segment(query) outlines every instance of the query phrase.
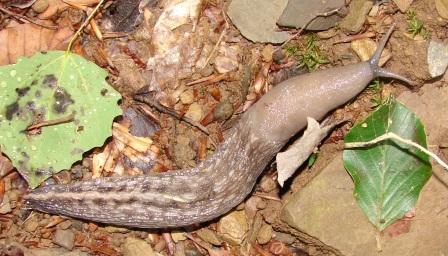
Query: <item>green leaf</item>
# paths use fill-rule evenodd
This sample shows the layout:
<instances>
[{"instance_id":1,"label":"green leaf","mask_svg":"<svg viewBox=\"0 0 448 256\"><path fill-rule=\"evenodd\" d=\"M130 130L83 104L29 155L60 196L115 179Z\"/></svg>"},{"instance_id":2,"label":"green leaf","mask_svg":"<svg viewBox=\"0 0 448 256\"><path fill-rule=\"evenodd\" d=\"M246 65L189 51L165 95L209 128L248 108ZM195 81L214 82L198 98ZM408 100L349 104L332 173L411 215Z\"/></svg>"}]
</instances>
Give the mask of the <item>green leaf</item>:
<instances>
[{"instance_id":1,"label":"green leaf","mask_svg":"<svg viewBox=\"0 0 448 256\"><path fill-rule=\"evenodd\" d=\"M431 166L428 155L414 148L395 141L387 140L365 148L357 148L344 150L343 158L345 167L354 180L355 187L354 192L355 199L370 221L380 230L384 229L395 221L403 217L406 212L413 208L418 198L420 191L431 175ZM399 102L391 99L361 123L352 128L345 138L345 143L370 141L388 132L392 132L405 139L413 141L426 148L426 136L423 125L416 115Z\"/></svg>"},{"instance_id":2,"label":"green leaf","mask_svg":"<svg viewBox=\"0 0 448 256\"><path fill-rule=\"evenodd\" d=\"M21 58L16 64L0 67L0 143L1 149L12 161L14 165L27 181L33 189L47 178L61 170L70 168L73 163L82 158L82 153L94 147L101 146L112 131L111 126L114 117L122 113L116 102L122 97L104 80L108 73L96 65L75 54L56 51L39 53L29 58ZM57 121L71 117L71 121L61 122L30 131L26 131L29 126L47 121Z\"/></svg>"}]
</instances>

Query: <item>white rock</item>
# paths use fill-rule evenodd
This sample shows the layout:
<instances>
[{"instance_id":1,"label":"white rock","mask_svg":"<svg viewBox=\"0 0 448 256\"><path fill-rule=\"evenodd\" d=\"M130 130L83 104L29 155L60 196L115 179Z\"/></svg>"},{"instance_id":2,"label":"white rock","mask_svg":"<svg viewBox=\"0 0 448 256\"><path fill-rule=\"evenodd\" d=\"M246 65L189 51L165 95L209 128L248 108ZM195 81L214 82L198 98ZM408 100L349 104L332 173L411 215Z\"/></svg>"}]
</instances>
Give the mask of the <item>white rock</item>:
<instances>
[{"instance_id":1,"label":"white rock","mask_svg":"<svg viewBox=\"0 0 448 256\"><path fill-rule=\"evenodd\" d=\"M199 104L195 103L194 103L190 105L188 110L185 115L187 117L197 122L198 122L203 119L202 118L204 114L202 108Z\"/></svg>"},{"instance_id":2,"label":"white rock","mask_svg":"<svg viewBox=\"0 0 448 256\"><path fill-rule=\"evenodd\" d=\"M434 41L430 41L428 48L427 59L429 71L430 75L434 78L444 74L447 68L448 64L448 47L446 44L440 43Z\"/></svg>"}]
</instances>

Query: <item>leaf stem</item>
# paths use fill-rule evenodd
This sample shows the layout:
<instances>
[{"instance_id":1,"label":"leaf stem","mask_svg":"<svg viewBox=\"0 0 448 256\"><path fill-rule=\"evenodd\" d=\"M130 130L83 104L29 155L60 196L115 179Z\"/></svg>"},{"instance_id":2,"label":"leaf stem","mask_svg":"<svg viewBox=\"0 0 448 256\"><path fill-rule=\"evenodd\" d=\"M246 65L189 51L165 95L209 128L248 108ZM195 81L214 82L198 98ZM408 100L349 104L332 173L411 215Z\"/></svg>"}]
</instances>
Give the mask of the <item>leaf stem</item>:
<instances>
[{"instance_id":1,"label":"leaf stem","mask_svg":"<svg viewBox=\"0 0 448 256\"><path fill-rule=\"evenodd\" d=\"M73 114L68 115L68 116L52 120L43 121L39 123L27 127L25 131L28 131L40 128L46 126L50 126L65 123L72 122L74 119L75 114Z\"/></svg>"},{"instance_id":2,"label":"leaf stem","mask_svg":"<svg viewBox=\"0 0 448 256\"><path fill-rule=\"evenodd\" d=\"M70 52L74 42L78 38L81 33L97 13L100 7L105 1L106 0L100 0L100 1L95 7L84 22L76 32L73 36L69 43L69 44L66 50L66 53Z\"/></svg>"},{"instance_id":3,"label":"leaf stem","mask_svg":"<svg viewBox=\"0 0 448 256\"><path fill-rule=\"evenodd\" d=\"M410 140L404 139L396 134L392 132L388 132L372 140L364 142L357 142L345 143L345 148L352 148L365 147L376 144L382 141L391 139L399 141L410 146L412 146L418 149L431 157L444 168L448 171L448 164L446 163L435 154L422 146Z\"/></svg>"}]
</instances>

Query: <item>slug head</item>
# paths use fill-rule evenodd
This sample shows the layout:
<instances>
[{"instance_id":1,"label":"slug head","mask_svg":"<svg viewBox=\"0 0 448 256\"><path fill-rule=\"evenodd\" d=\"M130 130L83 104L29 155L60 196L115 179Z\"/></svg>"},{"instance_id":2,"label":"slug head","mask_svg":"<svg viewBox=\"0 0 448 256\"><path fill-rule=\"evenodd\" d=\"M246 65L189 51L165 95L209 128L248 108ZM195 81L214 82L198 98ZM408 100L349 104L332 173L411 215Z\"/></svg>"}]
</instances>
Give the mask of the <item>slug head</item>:
<instances>
[{"instance_id":1,"label":"slug head","mask_svg":"<svg viewBox=\"0 0 448 256\"><path fill-rule=\"evenodd\" d=\"M408 84L413 86L417 84L413 81L412 81L407 78L402 76L383 69L378 65L381 54L384 49L386 44L392 33L395 27L394 23L389 29L385 36L384 36L374 54L369 61L368 61L370 65L375 77L384 77L396 79L404 82Z\"/></svg>"}]
</instances>

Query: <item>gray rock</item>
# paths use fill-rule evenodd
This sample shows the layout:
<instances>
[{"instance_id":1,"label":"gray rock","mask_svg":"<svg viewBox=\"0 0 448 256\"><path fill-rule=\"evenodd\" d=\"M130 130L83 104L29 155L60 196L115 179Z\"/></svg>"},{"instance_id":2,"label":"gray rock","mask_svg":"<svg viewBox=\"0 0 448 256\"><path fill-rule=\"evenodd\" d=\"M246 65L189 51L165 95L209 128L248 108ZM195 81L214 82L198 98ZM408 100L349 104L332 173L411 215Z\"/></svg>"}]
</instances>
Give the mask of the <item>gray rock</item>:
<instances>
[{"instance_id":1,"label":"gray rock","mask_svg":"<svg viewBox=\"0 0 448 256\"><path fill-rule=\"evenodd\" d=\"M153 251L152 247L145 241L141 239L130 237L128 237L125 241L122 247L123 252L122 250L124 256L155 256L155 254Z\"/></svg>"},{"instance_id":2,"label":"gray rock","mask_svg":"<svg viewBox=\"0 0 448 256\"><path fill-rule=\"evenodd\" d=\"M332 15L324 17L315 17L320 14L332 11L339 8L344 7L346 1L342 0L290 0L287 5L278 21L278 25L283 26L289 27L302 28L307 25L306 30L325 30L335 26L342 18L339 14L336 13ZM314 17L315 19L310 23L309 23Z\"/></svg>"},{"instance_id":3,"label":"gray rock","mask_svg":"<svg viewBox=\"0 0 448 256\"><path fill-rule=\"evenodd\" d=\"M219 103L218 104L214 110L213 115L215 120L219 121L223 121L226 120L231 117L234 111L233 105L229 102L227 101L223 101Z\"/></svg>"},{"instance_id":4,"label":"gray rock","mask_svg":"<svg viewBox=\"0 0 448 256\"><path fill-rule=\"evenodd\" d=\"M327 245L337 249L344 255L360 255L369 256L378 255L375 241L376 231L356 203L353 196L353 182L345 170L342 161L341 152L307 186L292 196L281 212L281 219L289 225L299 231L315 237ZM433 165L433 171L434 175L425 186L422 191L416 207L416 215L409 232L395 237L391 237L387 235L381 237L382 249L381 256L404 255L410 256L427 255L442 255L448 251L448 245L445 240L448 227L448 213L446 209L448 174L437 165ZM424 85L418 93L404 92L398 99L419 116L425 125L429 137L428 144L437 144L445 138L448 131L448 117L446 113L448 94L448 87L439 88L434 85Z\"/></svg>"},{"instance_id":5,"label":"gray rock","mask_svg":"<svg viewBox=\"0 0 448 256\"><path fill-rule=\"evenodd\" d=\"M227 13L231 20L240 31L243 36L252 41L257 42L281 43L285 41L289 38L289 33L282 31L276 31L277 27L276 23L287 4L288 0L279 0L275 1L269 0L233 0L229 5Z\"/></svg>"},{"instance_id":6,"label":"gray rock","mask_svg":"<svg viewBox=\"0 0 448 256\"><path fill-rule=\"evenodd\" d=\"M447 68L448 64L448 46L445 44L433 41L430 41L428 48L427 59L429 71L429 72L432 78L440 76L444 74Z\"/></svg>"},{"instance_id":7,"label":"gray rock","mask_svg":"<svg viewBox=\"0 0 448 256\"><path fill-rule=\"evenodd\" d=\"M350 33L355 34L359 32L364 24L365 21L368 13L373 6L373 2L368 0L352 0L349 6L349 12L347 16L341 21L340 26L342 29Z\"/></svg>"},{"instance_id":8,"label":"gray rock","mask_svg":"<svg viewBox=\"0 0 448 256\"><path fill-rule=\"evenodd\" d=\"M54 235L53 240L54 243L69 250L72 250L74 246L75 235L73 231L71 230L67 230L57 229Z\"/></svg>"}]
</instances>

